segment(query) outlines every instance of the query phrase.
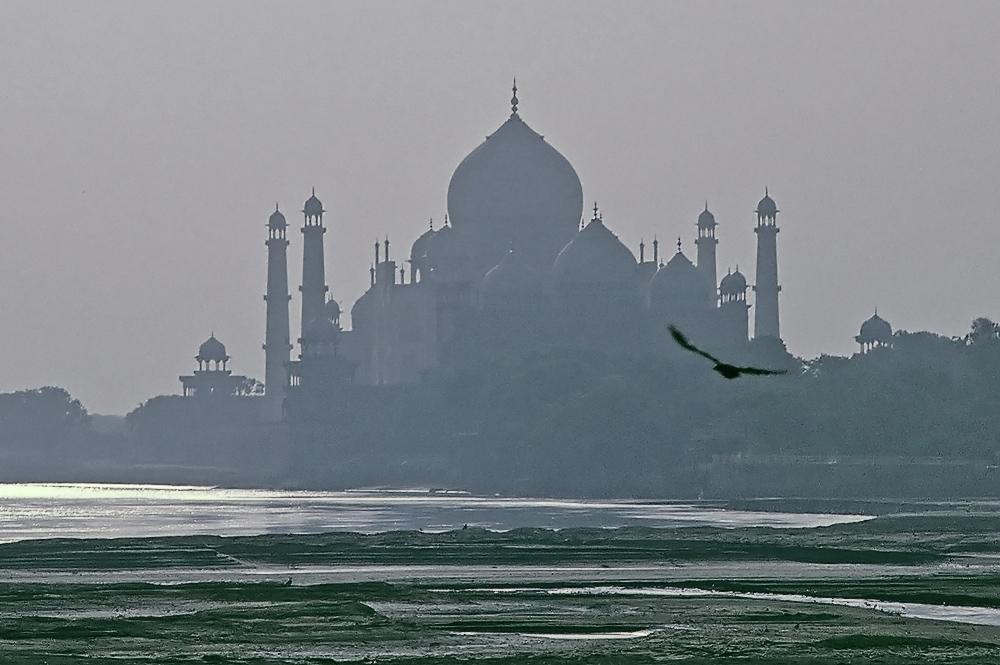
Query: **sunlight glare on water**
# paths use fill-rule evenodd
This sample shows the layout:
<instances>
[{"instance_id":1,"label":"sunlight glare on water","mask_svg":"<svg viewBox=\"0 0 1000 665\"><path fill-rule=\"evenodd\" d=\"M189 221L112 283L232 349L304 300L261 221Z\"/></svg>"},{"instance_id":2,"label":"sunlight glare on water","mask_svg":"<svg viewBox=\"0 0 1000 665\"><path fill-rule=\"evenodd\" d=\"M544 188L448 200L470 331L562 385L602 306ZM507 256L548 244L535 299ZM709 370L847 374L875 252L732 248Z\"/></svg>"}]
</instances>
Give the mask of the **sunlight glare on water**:
<instances>
[{"instance_id":1,"label":"sunlight glare on water","mask_svg":"<svg viewBox=\"0 0 1000 665\"><path fill-rule=\"evenodd\" d=\"M797 513L739 511L689 503L476 497L465 493L424 490L385 490L329 492L232 489L191 486L31 483L27 484L0 484L0 541L46 538L143 537L190 535L252 535L268 533L318 533L338 530L371 533L399 530L447 531L467 525L502 531L521 527L554 528L588 527L605 528L628 526L671 527L687 526L808 528L865 520L867 516Z\"/></svg>"}]
</instances>

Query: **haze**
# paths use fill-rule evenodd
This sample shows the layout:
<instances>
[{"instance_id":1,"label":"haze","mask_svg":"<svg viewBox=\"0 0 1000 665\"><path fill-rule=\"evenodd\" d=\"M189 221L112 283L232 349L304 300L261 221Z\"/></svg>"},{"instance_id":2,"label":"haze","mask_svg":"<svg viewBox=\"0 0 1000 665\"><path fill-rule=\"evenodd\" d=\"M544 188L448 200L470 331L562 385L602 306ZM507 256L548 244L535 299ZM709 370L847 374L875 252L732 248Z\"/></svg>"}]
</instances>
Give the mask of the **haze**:
<instances>
[{"instance_id":1,"label":"haze","mask_svg":"<svg viewBox=\"0 0 1000 665\"><path fill-rule=\"evenodd\" d=\"M583 181L585 200L599 202L606 222L636 253L640 237L693 247L695 220L706 199L719 222L719 264L753 272L753 208L767 186L778 205L782 335L791 352L806 357L854 352L853 336L874 307L897 328L963 335L974 316L1000 317L997 264L1000 154L996 45L1000 32L1000 6L995 3L356 3L7 3L0 14L0 390L62 385L97 413L124 413L152 395L179 391L178 375L193 370L196 348L212 331L226 343L236 371L263 379L265 222L277 201L295 229L312 186L327 208L327 282L346 311L367 286L372 241L388 234L399 257L432 218L442 220L449 177L457 164L508 116L511 78L517 76L521 116L571 161ZM301 234L293 232L289 255L292 290L300 278Z\"/></svg>"}]
</instances>

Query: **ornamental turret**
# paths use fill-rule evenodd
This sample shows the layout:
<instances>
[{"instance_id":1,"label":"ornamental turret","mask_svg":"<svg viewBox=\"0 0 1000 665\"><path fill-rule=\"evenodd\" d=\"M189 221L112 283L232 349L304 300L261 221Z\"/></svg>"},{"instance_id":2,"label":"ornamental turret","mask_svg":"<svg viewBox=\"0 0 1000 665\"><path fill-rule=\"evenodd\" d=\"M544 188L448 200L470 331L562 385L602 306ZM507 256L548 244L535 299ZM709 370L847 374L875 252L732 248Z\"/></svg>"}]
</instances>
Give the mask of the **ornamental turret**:
<instances>
[{"instance_id":1,"label":"ornamental turret","mask_svg":"<svg viewBox=\"0 0 1000 665\"><path fill-rule=\"evenodd\" d=\"M718 283L717 277L716 249L718 242L715 229L717 225L714 215L710 212L706 201L705 208L698 217L697 224L698 235L695 242L697 247L697 266L704 274L710 284L714 285ZM710 297L710 304L714 307L717 303L717 296L714 287Z\"/></svg>"},{"instance_id":2,"label":"ornamental turret","mask_svg":"<svg viewBox=\"0 0 1000 665\"><path fill-rule=\"evenodd\" d=\"M264 422L276 422L282 419L287 386L289 385L288 368L291 350L289 324L289 295L287 268L287 248L289 243L286 237L287 221L277 206L268 221L268 238L266 242L268 253L267 276L267 289L264 297L266 310L265 350L265 392L261 416Z\"/></svg>"},{"instance_id":3,"label":"ornamental turret","mask_svg":"<svg viewBox=\"0 0 1000 665\"><path fill-rule=\"evenodd\" d=\"M304 237L303 246L302 283L299 289L302 295L300 331L304 332L312 321L323 318L328 288L325 281L324 236L326 230L323 224L324 209L313 188L312 196L306 201L303 209L304 225L301 231Z\"/></svg>"},{"instance_id":4,"label":"ornamental turret","mask_svg":"<svg viewBox=\"0 0 1000 665\"><path fill-rule=\"evenodd\" d=\"M774 201L765 188L765 197L759 201L756 211L757 221L755 231L757 239L756 283L753 288L755 296L754 337L769 337L780 338L778 301L781 288L778 283L776 237L779 230L775 223L778 210Z\"/></svg>"}]
</instances>

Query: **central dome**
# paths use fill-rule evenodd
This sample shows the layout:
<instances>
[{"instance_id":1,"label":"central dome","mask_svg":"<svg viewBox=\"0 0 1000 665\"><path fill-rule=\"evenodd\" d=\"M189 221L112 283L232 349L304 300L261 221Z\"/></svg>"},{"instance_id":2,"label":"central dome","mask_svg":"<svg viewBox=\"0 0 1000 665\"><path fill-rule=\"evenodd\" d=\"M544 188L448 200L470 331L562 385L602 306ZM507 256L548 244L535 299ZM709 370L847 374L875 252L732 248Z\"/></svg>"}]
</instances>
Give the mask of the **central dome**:
<instances>
[{"instance_id":1,"label":"central dome","mask_svg":"<svg viewBox=\"0 0 1000 665\"><path fill-rule=\"evenodd\" d=\"M515 113L461 162L453 174L448 191L448 211L454 229L466 232L475 247L478 263L484 272L501 261L511 243L527 252L532 263L551 263L560 249L572 239L577 230L583 211L582 187L578 176L570 163Z\"/></svg>"}]
</instances>

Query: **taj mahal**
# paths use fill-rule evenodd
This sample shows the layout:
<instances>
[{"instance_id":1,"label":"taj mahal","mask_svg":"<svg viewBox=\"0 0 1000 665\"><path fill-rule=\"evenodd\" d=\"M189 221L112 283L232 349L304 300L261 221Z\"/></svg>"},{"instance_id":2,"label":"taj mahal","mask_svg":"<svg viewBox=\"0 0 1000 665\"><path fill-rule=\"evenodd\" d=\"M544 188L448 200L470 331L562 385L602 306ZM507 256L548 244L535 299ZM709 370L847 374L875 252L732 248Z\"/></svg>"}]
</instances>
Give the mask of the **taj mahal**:
<instances>
[{"instance_id":1,"label":"taj mahal","mask_svg":"<svg viewBox=\"0 0 1000 665\"><path fill-rule=\"evenodd\" d=\"M752 288L740 270L729 271L720 279L716 261L717 223L707 204L697 217L696 262L685 256L681 237L669 257L654 239L650 249L640 242L637 256L618 238L596 204L585 212L582 183L571 163L521 118L515 83L509 117L456 167L447 189L447 216L439 229L431 224L412 244L407 257L396 256L388 238L374 242L368 290L351 306L351 329L341 327L341 306L328 297L324 258L324 206L314 192L303 205L300 352L294 360L289 321L291 300L287 267L288 221L277 206L268 220L265 361L263 419L280 421L289 398L299 391L318 391L334 386L410 386L478 363L560 346L635 354L664 353L674 347L666 328L673 323L698 343L721 352L741 350L750 341L748 291L752 291L755 310L753 336L780 339L776 204L766 191L756 207L756 280ZM194 378L185 377L186 393ZM222 350L216 360L229 359ZM211 355L199 353L199 363Z\"/></svg>"}]
</instances>

